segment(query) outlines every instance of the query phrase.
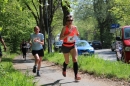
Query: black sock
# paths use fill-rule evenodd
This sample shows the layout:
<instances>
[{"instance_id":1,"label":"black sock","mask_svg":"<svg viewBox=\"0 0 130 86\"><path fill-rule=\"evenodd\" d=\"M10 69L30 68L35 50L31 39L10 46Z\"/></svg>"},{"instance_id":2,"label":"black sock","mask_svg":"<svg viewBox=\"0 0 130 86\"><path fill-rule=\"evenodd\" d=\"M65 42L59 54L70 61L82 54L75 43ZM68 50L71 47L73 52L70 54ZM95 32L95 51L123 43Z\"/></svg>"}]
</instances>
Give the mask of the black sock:
<instances>
[{"instance_id":1,"label":"black sock","mask_svg":"<svg viewBox=\"0 0 130 86\"><path fill-rule=\"evenodd\" d=\"M78 71L78 63L76 62L73 63L73 68L75 76L76 78Z\"/></svg>"},{"instance_id":2,"label":"black sock","mask_svg":"<svg viewBox=\"0 0 130 86\"><path fill-rule=\"evenodd\" d=\"M69 65L64 62L63 65L63 71L66 71L67 65Z\"/></svg>"}]
</instances>

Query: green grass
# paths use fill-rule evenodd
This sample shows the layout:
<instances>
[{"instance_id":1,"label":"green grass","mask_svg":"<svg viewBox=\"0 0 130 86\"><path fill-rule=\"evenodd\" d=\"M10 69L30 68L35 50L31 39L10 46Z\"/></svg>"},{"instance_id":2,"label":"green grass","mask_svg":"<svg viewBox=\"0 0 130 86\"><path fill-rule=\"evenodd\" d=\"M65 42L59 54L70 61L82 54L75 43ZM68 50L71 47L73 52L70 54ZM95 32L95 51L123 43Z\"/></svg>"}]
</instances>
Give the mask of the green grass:
<instances>
[{"instance_id":1,"label":"green grass","mask_svg":"<svg viewBox=\"0 0 130 86\"><path fill-rule=\"evenodd\" d=\"M123 79L129 81L130 81L130 66L129 64L121 63L123 62L114 61L116 62L112 61L114 62L108 60L104 60L100 58L97 58L97 55L93 56L79 56L78 59L79 70L85 72L83 73L87 73L95 75L100 77L113 78L120 79L118 80ZM44 60L48 60L57 64L62 65L64 61L64 59L63 54L59 53L53 53L49 54L45 53L45 55ZM70 57L70 61L68 67L71 68L73 67L72 63L72 59Z\"/></svg>"},{"instance_id":2,"label":"green grass","mask_svg":"<svg viewBox=\"0 0 130 86\"><path fill-rule=\"evenodd\" d=\"M34 86L33 83L33 77L31 76L27 76L29 75L27 71L25 74L24 74L19 71L18 71L13 68L12 59L16 56L18 55L14 54L4 53L2 60L2 62L0 62L0 86Z\"/></svg>"}]
</instances>

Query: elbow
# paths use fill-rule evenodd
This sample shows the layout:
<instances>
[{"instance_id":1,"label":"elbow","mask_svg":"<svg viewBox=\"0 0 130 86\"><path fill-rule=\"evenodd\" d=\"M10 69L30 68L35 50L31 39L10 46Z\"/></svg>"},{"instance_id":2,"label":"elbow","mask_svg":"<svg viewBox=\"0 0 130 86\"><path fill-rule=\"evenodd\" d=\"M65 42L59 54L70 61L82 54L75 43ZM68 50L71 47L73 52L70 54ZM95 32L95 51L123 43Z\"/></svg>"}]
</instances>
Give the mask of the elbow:
<instances>
[{"instance_id":1,"label":"elbow","mask_svg":"<svg viewBox=\"0 0 130 86\"><path fill-rule=\"evenodd\" d=\"M40 43L43 45L44 45L44 43Z\"/></svg>"}]
</instances>

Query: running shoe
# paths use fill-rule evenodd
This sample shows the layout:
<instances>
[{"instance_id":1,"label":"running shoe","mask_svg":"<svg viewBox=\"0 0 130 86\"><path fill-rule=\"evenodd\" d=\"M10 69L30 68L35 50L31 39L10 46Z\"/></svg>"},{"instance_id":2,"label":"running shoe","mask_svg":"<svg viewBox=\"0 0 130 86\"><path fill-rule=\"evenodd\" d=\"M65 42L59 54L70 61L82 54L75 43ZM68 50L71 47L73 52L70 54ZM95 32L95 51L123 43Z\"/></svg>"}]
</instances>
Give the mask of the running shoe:
<instances>
[{"instance_id":1,"label":"running shoe","mask_svg":"<svg viewBox=\"0 0 130 86\"><path fill-rule=\"evenodd\" d=\"M37 76L40 76L40 74L38 70L37 72Z\"/></svg>"},{"instance_id":2,"label":"running shoe","mask_svg":"<svg viewBox=\"0 0 130 86\"><path fill-rule=\"evenodd\" d=\"M63 71L62 74L65 78L66 76L66 71Z\"/></svg>"},{"instance_id":3,"label":"running shoe","mask_svg":"<svg viewBox=\"0 0 130 86\"><path fill-rule=\"evenodd\" d=\"M32 71L34 72L32 73L36 73L36 66L34 66Z\"/></svg>"},{"instance_id":4,"label":"running shoe","mask_svg":"<svg viewBox=\"0 0 130 86\"><path fill-rule=\"evenodd\" d=\"M81 80L81 78L78 74L75 78L75 81Z\"/></svg>"}]
</instances>

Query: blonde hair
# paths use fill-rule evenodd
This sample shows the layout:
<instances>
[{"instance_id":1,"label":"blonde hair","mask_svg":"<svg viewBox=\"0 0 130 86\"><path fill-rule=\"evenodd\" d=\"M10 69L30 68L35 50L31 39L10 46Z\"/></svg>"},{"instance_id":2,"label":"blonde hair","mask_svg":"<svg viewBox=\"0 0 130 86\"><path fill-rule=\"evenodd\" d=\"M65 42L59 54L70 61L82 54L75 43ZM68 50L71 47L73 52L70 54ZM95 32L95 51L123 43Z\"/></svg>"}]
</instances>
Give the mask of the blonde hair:
<instances>
[{"instance_id":1,"label":"blonde hair","mask_svg":"<svg viewBox=\"0 0 130 86\"><path fill-rule=\"evenodd\" d=\"M40 30L39 26L35 26L34 29L34 31L36 27L37 28Z\"/></svg>"}]
</instances>

